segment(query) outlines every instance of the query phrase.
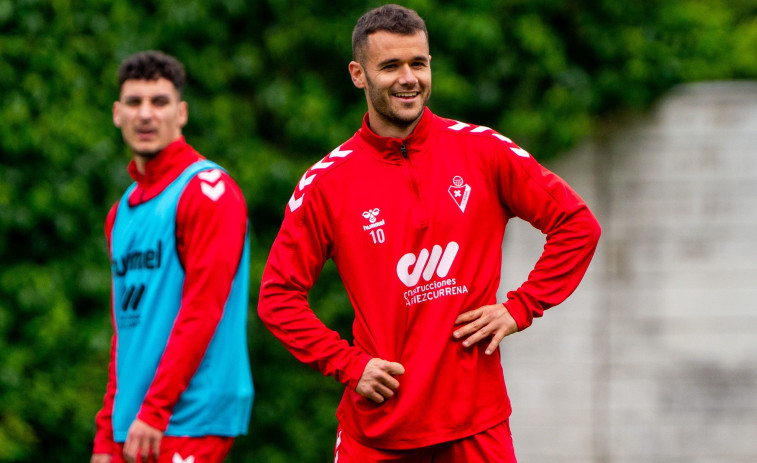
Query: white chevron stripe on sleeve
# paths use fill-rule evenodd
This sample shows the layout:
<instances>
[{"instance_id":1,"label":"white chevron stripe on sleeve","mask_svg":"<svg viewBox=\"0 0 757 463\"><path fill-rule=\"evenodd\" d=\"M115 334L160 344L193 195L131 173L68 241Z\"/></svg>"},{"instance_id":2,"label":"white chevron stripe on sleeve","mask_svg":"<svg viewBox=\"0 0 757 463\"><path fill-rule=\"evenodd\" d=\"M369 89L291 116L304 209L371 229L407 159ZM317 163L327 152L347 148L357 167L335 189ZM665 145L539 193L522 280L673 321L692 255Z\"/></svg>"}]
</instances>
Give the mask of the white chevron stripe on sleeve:
<instances>
[{"instance_id":1,"label":"white chevron stripe on sleeve","mask_svg":"<svg viewBox=\"0 0 757 463\"><path fill-rule=\"evenodd\" d=\"M222 181L213 186L208 183L201 182L201 187L202 193L215 202L224 194L225 190L225 183Z\"/></svg>"},{"instance_id":2,"label":"white chevron stripe on sleeve","mask_svg":"<svg viewBox=\"0 0 757 463\"><path fill-rule=\"evenodd\" d=\"M221 171L218 169L212 169L212 170L200 172L197 176L201 179L213 185L219 179L221 175Z\"/></svg>"}]
</instances>

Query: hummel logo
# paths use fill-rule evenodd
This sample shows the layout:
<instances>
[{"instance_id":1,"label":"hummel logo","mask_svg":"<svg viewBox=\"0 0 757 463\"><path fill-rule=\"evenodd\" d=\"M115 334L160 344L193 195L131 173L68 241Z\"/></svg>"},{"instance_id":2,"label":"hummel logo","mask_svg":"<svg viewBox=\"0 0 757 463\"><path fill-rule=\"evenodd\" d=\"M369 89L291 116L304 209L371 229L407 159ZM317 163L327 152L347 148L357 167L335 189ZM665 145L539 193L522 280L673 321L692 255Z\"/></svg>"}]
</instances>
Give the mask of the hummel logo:
<instances>
[{"instance_id":1,"label":"hummel logo","mask_svg":"<svg viewBox=\"0 0 757 463\"><path fill-rule=\"evenodd\" d=\"M172 458L172 463L194 463L195 459L194 456L190 456L185 459L182 458L179 453L174 453L173 457Z\"/></svg>"},{"instance_id":2,"label":"hummel logo","mask_svg":"<svg viewBox=\"0 0 757 463\"><path fill-rule=\"evenodd\" d=\"M369 225L363 225L363 230L368 231L385 225L385 220L377 221L377 217L380 212L379 208L373 208L363 212L362 216L369 221ZM377 242L384 242L384 233L382 230L378 230L376 237L373 231L370 232L374 239L374 243Z\"/></svg>"},{"instance_id":3,"label":"hummel logo","mask_svg":"<svg viewBox=\"0 0 757 463\"><path fill-rule=\"evenodd\" d=\"M425 248L421 250L417 257L412 253L405 254L399 261L396 269L399 279L408 287L413 287L418 283L422 275L425 281L430 281L434 274L441 278L446 277L449 271L459 249L459 245L453 241L448 244L442 253L442 246L436 245L433 246L431 253ZM409 270L413 267L412 272Z\"/></svg>"},{"instance_id":4,"label":"hummel logo","mask_svg":"<svg viewBox=\"0 0 757 463\"><path fill-rule=\"evenodd\" d=\"M362 216L367 219L368 219L371 224L375 223L376 221L376 217L379 213L380 211L377 207L372 210L366 211L362 213Z\"/></svg>"}]
</instances>

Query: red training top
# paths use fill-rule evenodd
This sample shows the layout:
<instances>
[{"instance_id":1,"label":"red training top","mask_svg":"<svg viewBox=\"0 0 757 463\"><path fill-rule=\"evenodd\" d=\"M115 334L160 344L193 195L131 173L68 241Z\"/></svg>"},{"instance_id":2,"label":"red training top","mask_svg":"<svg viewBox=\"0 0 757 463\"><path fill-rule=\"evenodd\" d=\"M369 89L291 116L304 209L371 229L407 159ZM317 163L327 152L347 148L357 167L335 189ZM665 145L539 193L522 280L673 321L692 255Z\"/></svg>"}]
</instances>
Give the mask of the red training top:
<instances>
[{"instance_id":1,"label":"red training top","mask_svg":"<svg viewBox=\"0 0 757 463\"><path fill-rule=\"evenodd\" d=\"M390 449L416 448L469 436L503 422L511 412L498 351L492 355L484 355L489 339L466 349L452 336L456 316L494 302L500 279L502 239L508 219L520 216L547 235L545 249L525 284L507 294L506 306L522 331L546 309L563 301L576 288L588 267L600 234L599 224L582 199L560 178L543 168L524 150L491 129L441 118L426 109L414 132L406 139L383 138L370 131L367 114L359 132L304 173L290 200L264 272L258 307L260 318L296 358L347 385L337 415L343 430L366 446ZM307 296L328 258L335 262L355 312L354 346L324 325L309 306ZM406 369L395 395L381 404L375 404L354 391L368 361L374 357L401 363Z\"/></svg>"}]
</instances>

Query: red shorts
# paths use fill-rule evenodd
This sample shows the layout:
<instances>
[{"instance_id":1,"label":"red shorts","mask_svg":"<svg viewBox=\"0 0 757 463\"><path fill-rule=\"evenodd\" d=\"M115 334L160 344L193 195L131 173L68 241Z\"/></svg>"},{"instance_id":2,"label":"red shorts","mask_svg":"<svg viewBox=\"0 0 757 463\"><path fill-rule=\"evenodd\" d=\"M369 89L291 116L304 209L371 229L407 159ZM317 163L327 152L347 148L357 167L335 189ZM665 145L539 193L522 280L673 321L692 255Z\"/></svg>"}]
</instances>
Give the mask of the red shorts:
<instances>
[{"instance_id":1,"label":"red shorts","mask_svg":"<svg viewBox=\"0 0 757 463\"><path fill-rule=\"evenodd\" d=\"M516 463L511 433L507 420L500 424L475 435L465 438L416 449L400 450L375 449L362 445L338 428L334 463L382 463L386 462L399 463L457 463L461 462L472 463Z\"/></svg>"},{"instance_id":2,"label":"red shorts","mask_svg":"<svg viewBox=\"0 0 757 463\"><path fill-rule=\"evenodd\" d=\"M230 450L234 441L232 437L209 436L201 437L183 437L163 436L160 445L160 453L157 461L151 454L146 461L137 456L137 463L222 463ZM112 463L125 463L123 455L123 443L116 443L117 452L113 456Z\"/></svg>"}]
</instances>

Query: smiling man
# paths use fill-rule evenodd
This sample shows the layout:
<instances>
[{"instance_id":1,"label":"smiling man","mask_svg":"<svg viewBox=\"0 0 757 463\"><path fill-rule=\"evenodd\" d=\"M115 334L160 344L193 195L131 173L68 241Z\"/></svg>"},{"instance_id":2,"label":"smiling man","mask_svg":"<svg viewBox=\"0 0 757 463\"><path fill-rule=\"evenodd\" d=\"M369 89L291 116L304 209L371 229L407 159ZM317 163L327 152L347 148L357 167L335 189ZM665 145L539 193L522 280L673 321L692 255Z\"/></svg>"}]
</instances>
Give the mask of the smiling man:
<instances>
[{"instance_id":1,"label":"smiling man","mask_svg":"<svg viewBox=\"0 0 757 463\"><path fill-rule=\"evenodd\" d=\"M297 358L347 386L339 406L335 459L337 463L403 462L408 463L511 463L516 461L508 422L511 410L500 363L499 346L504 337L525 329L548 308L562 302L578 286L594 253L600 233L599 224L582 199L561 179L539 165L529 153L492 129L436 116L426 107L431 94L431 59L425 22L413 11L397 5L387 5L370 11L358 20L352 36L353 58L348 67L354 85L364 91L368 110L357 133L304 173L287 205L283 224L271 250L262 281L258 311L264 323ZM501 247L506 224L513 217L523 218L548 236L543 253L524 284L509 293L504 304L496 301L501 265ZM308 295L327 259L333 259L348 293L355 315L352 345L322 323L308 304Z\"/></svg>"},{"instance_id":2,"label":"smiling man","mask_svg":"<svg viewBox=\"0 0 757 463\"><path fill-rule=\"evenodd\" d=\"M356 87L365 89L367 99L369 120L373 131L386 137L403 138L410 134L422 115L431 94L431 74L429 49L425 31L421 30L405 35L379 30L364 39L366 43L358 43L355 52L355 60L350 63L349 70Z\"/></svg>"},{"instance_id":3,"label":"smiling man","mask_svg":"<svg viewBox=\"0 0 757 463\"><path fill-rule=\"evenodd\" d=\"M121 95L113 105L113 120L133 154L128 170L135 181L108 214L105 226L112 264L112 319L114 328L108 383L103 407L96 417L97 430L91 463L133 462L222 462L229 451L235 437L247 431L254 392L248 359L246 326L249 284L249 255L247 213L244 199L238 186L222 168L197 153L185 140L181 132L189 117L187 103L181 99L185 78L183 65L172 57L154 50L135 54L124 61L117 72Z\"/></svg>"}]
</instances>

